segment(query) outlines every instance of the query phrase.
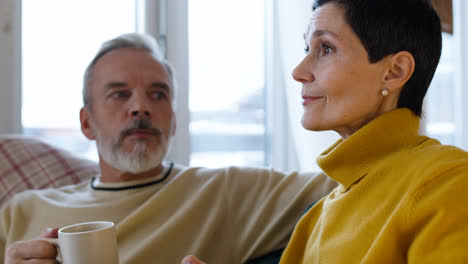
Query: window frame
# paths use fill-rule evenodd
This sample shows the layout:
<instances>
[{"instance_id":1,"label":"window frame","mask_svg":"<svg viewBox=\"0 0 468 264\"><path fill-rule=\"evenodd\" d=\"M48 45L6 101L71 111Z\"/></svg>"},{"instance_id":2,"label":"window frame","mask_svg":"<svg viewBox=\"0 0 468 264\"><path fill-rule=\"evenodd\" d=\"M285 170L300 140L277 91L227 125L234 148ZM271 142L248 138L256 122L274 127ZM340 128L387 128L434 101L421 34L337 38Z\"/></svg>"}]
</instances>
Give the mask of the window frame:
<instances>
[{"instance_id":1,"label":"window frame","mask_svg":"<svg viewBox=\"0 0 468 264\"><path fill-rule=\"evenodd\" d=\"M0 10L4 13L0 17L0 69L0 80L2 80L0 91L0 134L22 134L21 115L21 99L22 93L21 70L21 42L21 15L22 1L8 0L4 0L0 2Z\"/></svg>"}]
</instances>

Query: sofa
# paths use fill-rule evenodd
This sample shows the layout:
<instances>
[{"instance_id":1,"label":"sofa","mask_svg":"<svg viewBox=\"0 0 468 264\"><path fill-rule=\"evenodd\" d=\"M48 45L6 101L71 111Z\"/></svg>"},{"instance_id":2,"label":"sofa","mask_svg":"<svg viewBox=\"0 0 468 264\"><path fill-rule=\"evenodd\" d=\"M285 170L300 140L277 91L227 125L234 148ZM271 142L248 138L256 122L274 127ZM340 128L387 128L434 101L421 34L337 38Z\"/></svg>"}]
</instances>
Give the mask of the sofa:
<instances>
[{"instance_id":1,"label":"sofa","mask_svg":"<svg viewBox=\"0 0 468 264\"><path fill-rule=\"evenodd\" d=\"M46 143L40 139L18 135L0 135L0 207L14 195L19 192L30 189L42 189L52 187L58 187L70 184L75 184L95 176L99 172L99 167L97 163L86 159L80 158L66 151ZM245 264L267 264L278 263L282 250L279 250L263 256L249 261Z\"/></svg>"},{"instance_id":2,"label":"sofa","mask_svg":"<svg viewBox=\"0 0 468 264\"><path fill-rule=\"evenodd\" d=\"M30 189L42 189L52 187L57 187L71 184L75 184L94 176L99 172L98 163L78 157L66 151L48 144L36 138L19 135L0 135L0 207L14 195L19 192Z\"/></svg>"}]
</instances>

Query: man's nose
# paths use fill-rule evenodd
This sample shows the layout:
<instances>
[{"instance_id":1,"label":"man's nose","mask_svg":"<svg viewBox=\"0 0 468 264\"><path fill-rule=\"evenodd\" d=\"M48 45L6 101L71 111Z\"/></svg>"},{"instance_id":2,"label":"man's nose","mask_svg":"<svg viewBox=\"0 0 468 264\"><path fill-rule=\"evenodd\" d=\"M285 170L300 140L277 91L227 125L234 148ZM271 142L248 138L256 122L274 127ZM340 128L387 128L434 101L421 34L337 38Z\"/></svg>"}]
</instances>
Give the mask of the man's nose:
<instances>
[{"instance_id":1,"label":"man's nose","mask_svg":"<svg viewBox=\"0 0 468 264\"><path fill-rule=\"evenodd\" d=\"M151 117L151 109L149 105L148 99L144 96L140 96L136 95L131 102L130 110L129 113L131 118L139 118L144 117L142 118L147 118Z\"/></svg>"},{"instance_id":2,"label":"man's nose","mask_svg":"<svg viewBox=\"0 0 468 264\"><path fill-rule=\"evenodd\" d=\"M134 110L131 112L131 116L134 117L139 117L143 116L146 117L150 117L150 112L145 110Z\"/></svg>"}]
</instances>

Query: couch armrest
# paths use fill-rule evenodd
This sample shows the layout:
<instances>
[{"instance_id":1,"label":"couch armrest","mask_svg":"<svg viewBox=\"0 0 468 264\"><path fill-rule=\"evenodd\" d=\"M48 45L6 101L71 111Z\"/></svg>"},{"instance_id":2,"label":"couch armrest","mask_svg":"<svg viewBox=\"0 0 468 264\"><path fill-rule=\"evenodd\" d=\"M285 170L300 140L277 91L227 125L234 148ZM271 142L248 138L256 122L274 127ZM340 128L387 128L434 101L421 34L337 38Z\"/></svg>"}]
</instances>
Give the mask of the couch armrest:
<instances>
[{"instance_id":1,"label":"couch armrest","mask_svg":"<svg viewBox=\"0 0 468 264\"><path fill-rule=\"evenodd\" d=\"M22 191L30 189L42 189L52 187L57 187L71 184L75 184L96 175L99 170L98 163L77 157L64 150L50 145L38 139L19 135L0 135L0 207L15 194Z\"/></svg>"}]
</instances>

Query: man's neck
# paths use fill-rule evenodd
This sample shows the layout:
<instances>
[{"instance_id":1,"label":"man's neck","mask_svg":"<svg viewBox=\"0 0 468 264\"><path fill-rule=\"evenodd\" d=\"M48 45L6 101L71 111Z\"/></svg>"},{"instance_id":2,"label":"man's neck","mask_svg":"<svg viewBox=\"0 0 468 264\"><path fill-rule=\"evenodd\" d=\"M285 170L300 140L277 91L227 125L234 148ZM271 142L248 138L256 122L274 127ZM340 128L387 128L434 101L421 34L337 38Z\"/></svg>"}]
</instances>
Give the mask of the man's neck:
<instances>
[{"instance_id":1,"label":"man's neck","mask_svg":"<svg viewBox=\"0 0 468 264\"><path fill-rule=\"evenodd\" d=\"M100 181L103 182L121 182L144 179L155 176L161 173L163 168L162 163L154 168L144 172L135 174L128 172L121 171L108 165L107 163L101 160L100 163L101 174Z\"/></svg>"}]
</instances>

